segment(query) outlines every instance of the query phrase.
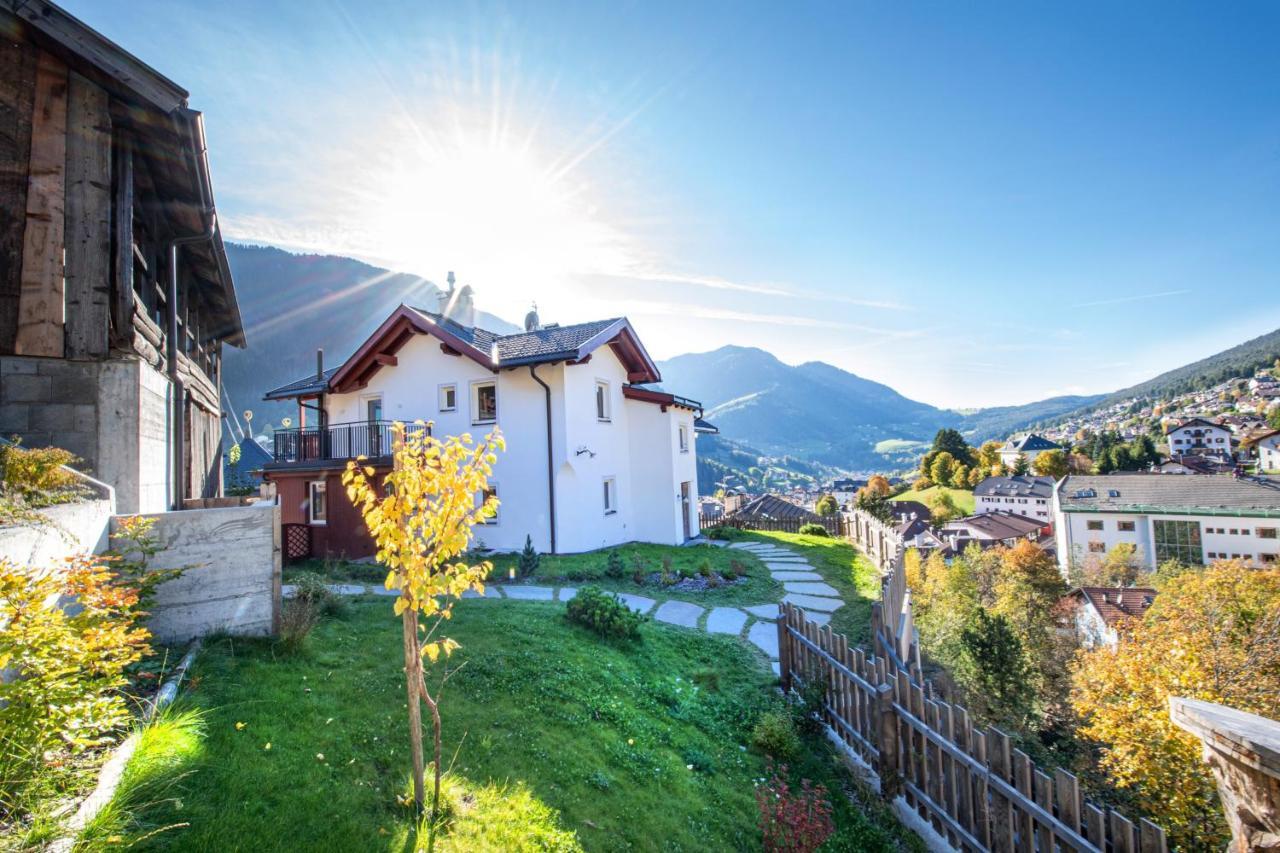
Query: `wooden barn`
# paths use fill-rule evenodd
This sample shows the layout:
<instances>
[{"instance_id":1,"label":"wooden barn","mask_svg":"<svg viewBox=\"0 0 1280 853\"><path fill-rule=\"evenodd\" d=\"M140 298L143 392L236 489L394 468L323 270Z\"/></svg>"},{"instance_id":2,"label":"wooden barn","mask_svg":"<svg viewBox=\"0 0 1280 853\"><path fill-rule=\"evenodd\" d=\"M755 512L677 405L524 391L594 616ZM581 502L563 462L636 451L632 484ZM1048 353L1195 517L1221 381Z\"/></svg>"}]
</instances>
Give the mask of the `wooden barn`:
<instances>
[{"instance_id":1,"label":"wooden barn","mask_svg":"<svg viewBox=\"0 0 1280 853\"><path fill-rule=\"evenodd\" d=\"M0 0L0 436L18 436L26 446L62 446L84 459L84 469L115 488L120 512L178 510L186 499L218 496L222 491L220 374L223 345L244 346L244 334L215 209L202 116L190 108L185 90L53 4L36 0Z\"/></svg>"}]
</instances>

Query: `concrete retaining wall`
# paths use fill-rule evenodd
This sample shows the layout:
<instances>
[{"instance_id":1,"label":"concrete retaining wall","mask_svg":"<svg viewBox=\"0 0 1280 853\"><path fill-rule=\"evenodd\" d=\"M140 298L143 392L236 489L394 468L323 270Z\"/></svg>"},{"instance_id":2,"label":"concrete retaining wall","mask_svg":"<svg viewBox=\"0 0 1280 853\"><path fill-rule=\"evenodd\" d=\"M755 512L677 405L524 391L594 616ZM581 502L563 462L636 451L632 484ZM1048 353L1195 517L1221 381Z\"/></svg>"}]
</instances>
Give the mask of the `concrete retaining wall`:
<instances>
[{"instance_id":1,"label":"concrete retaining wall","mask_svg":"<svg viewBox=\"0 0 1280 853\"><path fill-rule=\"evenodd\" d=\"M274 503L262 503L251 506L163 513L145 516L156 520L154 532L163 549L151 563L157 569L193 566L180 577L159 587L149 627L161 642L181 642L218 631L247 636L266 636L277 632L279 619L281 568L279 509Z\"/></svg>"},{"instance_id":2,"label":"concrete retaining wall","mask_svg":"<svg viewBox=\"0 0 1280 853\"><path fill-rule=\"evenodd\" d=\"M96 499L51 507L38 512L49 520L48 524L14 526L0 528L0 558L21 566L44 568L61 564L66 557L79 553L100 553L108 547L108 531L115 504L109 499Z\"/></svg>"}]
</instances>

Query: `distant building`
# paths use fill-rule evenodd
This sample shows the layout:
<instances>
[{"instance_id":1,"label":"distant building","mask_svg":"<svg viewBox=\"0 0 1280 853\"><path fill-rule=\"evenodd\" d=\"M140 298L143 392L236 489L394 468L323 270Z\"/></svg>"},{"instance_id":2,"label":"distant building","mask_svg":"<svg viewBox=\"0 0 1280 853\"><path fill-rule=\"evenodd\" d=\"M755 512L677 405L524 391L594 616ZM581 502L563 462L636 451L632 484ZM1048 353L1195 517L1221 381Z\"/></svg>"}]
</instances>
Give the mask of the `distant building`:
<instances>
[{"instance_id":1,"label":"distant building","mask_svg":"<svg viewBox=\"0 0 1280 853\"><path fill-rule=\"evenodd\" d=\"M948 522L939 528L940 535L945 539L953 536L983 544L1012 546L1022 539L1037 541L1051 533L1050 526L1046 521L1029 517L1005 510L999 510L975 515Z\"/></svg>"},{"instance_id":2,"label":"distant building","mask_svg":"<svg viewBox=\"0 0 1280 853\"><path fill-rule=\"evenodd\" d=\"M830 488L830 492L841 506L851 506L855 503L857 492L866 485L868 481L848 478L834 480Z\"/></svg>"},{"instance_id":3,"label":"distant building","mask_svg":"<svg viewBox=\"0 0 1280 853\"><path fill-rule=\"evenodd\" d=\"M1175 425L1170 425L1166 430L1166 438L1171 456L1179 456L1189 454L1217 453L1230 456L1232 452L1232 435L1229 428L1221 424L1202 418L1193 418Z\"/></svg>"},{"instance_id":4,"label":"distant building","mask_svg":"<svg viewBox=\"0 0 1280 853\"><path fill-rule=\"evenodd\" d=\"M1007 467L1012 469L1016 464L1019 456L1024 456L1029 464L1041 453L1051 450L1064 449L1059 445L1037 434L1033 433L1011 439L1000 449L999 454L1002 463Z\"/></svg>"},{"instance_id":5,"label":"distant building","mask_svg":"<svg viewBox=\"0 0 1280 853\"><path fill-rule=\"evenodd\" d=\"M1102 646L1113 648L1118 644L1117 626L1126 619L1141 619L1153 603L1157 593L1153 588L1083 587L1073 590L1067 598L1076 604L1076 623L1084 645L1090 648Z\"/></svg>"},{"instance_id":6,"label":"distant building","mask_svg":"<svg viewBox=\"0 0 1280 853\"><path fill-rule=\"evenodd\" d=\"M1264 477L1204 476L1155 476L1148 474L1114 474L1103 476L1068 476L1056 486L1053 500L1054 526L1058 542L1059 563L1063 573L1092 556L1101 557L1117 544L1131 544L1147 570L1173 558L1194 566L1217 560L1240 559L1258 566L1275 565L1280 558L1280 479Z\"/></svg>"},{"instance_id":7,"label":"distant building","mask_svg":"<svg viewBox=\"0 0 1280 853\"><path fill-rule=\"evenodd\" d=\"M1223 458L1200 455L1189 454L1174 457L1152 466L1153 473L1170 474L1198 474L1203 475L1232 473L1236 467L1234 463Z\"/></svg>"},{"instance_id":8,"label":"distant building","mask_svg":"<svg viewBox=\"0 0 1280 853\"><path fill-rule=\"evenodd\" d=\"M1022 475L1007 477L989 477L974 488L975 511L979 514L1004 510L1047 521L1051 518L1051 502L1055 482L1052 478Z\"/></svg>"},{"instance_id":9,"label":"distant building","mask_svg":"<svg viewBox=\"0 0 1280 853\"><path fill-rule=\"evenodd\" d=\"M1254 446L1258 455L1258 467L1260 471L1271 472L1280 472L1280 430L1275 430L1258 437L1254 442Z\"/></svg>"},{"instance_id":10,"label":"distant building","mask_svg":"<svg viewBox=\"0 0 1280 853\"><path fill-rule=\"evenodd\" d=\"M822 523L822 518L810 511L794 503L776 495L766 494L747 503L732 513L733 519L748 520L773 520Z\"/></svg>"},{"instance_id":11,"label":"distant building","mask_svg":"<svg viewBox=\"0 0 1280 853\"><path fill-rule=\"evenodd\" d=\"M933 517L930 509L925 505L917 501L906 500L889 502L889 510L895 521L900 522L907 520L918 519L928 522Z\"/></svg>"}]
</instances>

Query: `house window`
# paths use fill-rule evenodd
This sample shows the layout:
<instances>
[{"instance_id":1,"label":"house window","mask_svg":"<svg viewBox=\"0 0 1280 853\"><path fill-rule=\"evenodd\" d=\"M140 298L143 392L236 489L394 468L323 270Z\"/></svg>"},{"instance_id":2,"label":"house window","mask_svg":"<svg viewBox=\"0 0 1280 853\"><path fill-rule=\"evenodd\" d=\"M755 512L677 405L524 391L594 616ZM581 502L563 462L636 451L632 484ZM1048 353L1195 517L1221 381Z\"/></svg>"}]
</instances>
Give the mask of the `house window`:
<instances>
[{"instance_id":1,"label":"house window","mask_svg":"<svg viewBox=\"0 0 1280 853\"><path fill-rule=\"evenodd\" d=\"M610 403L609 382L597 380L595 384L595 404L597 419L600 421L606 422L610 420Z\"/></svg>"},{"instance_id":2,"label":"house window","mask_svg":"<svg viewBox=\"0 0 1280 853\"><path fill-rule=\"evenodd\" d=\"M1272 564L1277 562L1279 555L1272 553L1263 553L1259 555L1259 562L1265 564Z\"/></svg>"},{"instance_id":3,"label":"house window","mask_svg":"<svg viewBox=\"0 0 1280 853\"><path fill-rule=\"evenodd\" d=\"M1200 524L1194 521L1157 520L1153 520L1153 527L1156 562L1161 563L1171 559L1176 559L1187 565L1200 565L1203 561L1203 556Z\"/></svg>"},{"instance_id":4,"label":"house window","mask_svg":"<svg viewBox=\"0 0 1280 853\"><path fill-rule=\"evenodd\" d=\"M498 498L498 489L497 484L491 482L486 489L482 490L479 496L478 504L481 505L490 497ZM500 505L494 515L482 523L491 525L498 523L501 512Z\"/></svg>"},{"instance_id":5,"label":"house window","mask_svg":"<svg viewBox=\"0 0 1280 853\"><path fill-rule=\"evenodd\" d=\"M689 440L688 427L682 423L678 428L679 442L679 449L681 453L687 453L689 449Z\"/></svg>"},{"instance_id":6,"label":"house window","mask_svg":"<svg viewBox=\"0 0 1280 853\"><path fill-rule=\"evenodd\" d=\"M1136 528L1135 522L1131 521L1122 521L1117 522L1118 530L1122 532L1135 532Z\"/></svg>"},{"instance_id":7,"label":"house window","mask_svg":"<svg viewBox=\"0 0 1280 853\"><path fill-rule=\"evenodd\" d=\"M440 412L449 412L456 411L456 385L452 384L439 385L438 396L438 407Z\"/></svg>"},{"instance_id":8,"label":"house window","mask_svg":"<svg viewBox=\"0 0 1280 853\"><path fill-rule=\"evenodd\" d=\"M1229 535L1238 535L1239 532L1238 529L1229 529Z\"/></svg>"},{"instance_id":9,"label":"house window","mask_svg":"<svg viewBox=\"0 0 1280 853\"><path fill-rule=\"evenodd\" d=\"M608 477L603 480L603 505L605 515L610 515L616 513L617 509L617 500L616 479L612 477Z\"/></svg>"},{"instance_id":10,"label":"house window","mask_svg":"<svg viewBox=\"0 0 1280 853\"><path fill-rule=\"evenodd\" d=\"M1104 522L1101 520L1089 520L1087 523L1087 529L1091 531L1100 531L1104 529Z\"/></svg>"},{"instance_id":11,"label":"house window","mask_svg":"<svg viewBox=\"0 0 1280 853\"><path fill-rule=\"evenodd\" d=\"M472 421L477 424L496 422L497 410L496 381L472 383Z\"/></svg>"},{"instance_id":12,"label":"house window","mask_svg":"<svg viewBox=\"0 0 1280 853\"><path fill-rule=\"evenodd\" d=\"M327 505L326 482L322 480L309 482L308 523L314 525L323 525L327 523Z\"/></svg>"},{"instance_id":13,"label":"house window","mask_svg":"<svg viewBox=\"0 0 1280 853\"><path fill-rule=\"evenodd\" d=\"M1088 543L1088 549L1090 553L1105 553L1106 550L1105 543L1097 541L1092 541Z\"/></svg>"},{"instance_id":14,"label":"house window","mask_svg":"<svg viewBox=\"0 0 1280 853\"><path fill-rule=\"evenodd\" d=\"M1257 528L1256 535L1261 539L1269 539L1273 540L1277 539L1277 528L1272 527L1268 528Z\"/></svg>"}]
</instances>

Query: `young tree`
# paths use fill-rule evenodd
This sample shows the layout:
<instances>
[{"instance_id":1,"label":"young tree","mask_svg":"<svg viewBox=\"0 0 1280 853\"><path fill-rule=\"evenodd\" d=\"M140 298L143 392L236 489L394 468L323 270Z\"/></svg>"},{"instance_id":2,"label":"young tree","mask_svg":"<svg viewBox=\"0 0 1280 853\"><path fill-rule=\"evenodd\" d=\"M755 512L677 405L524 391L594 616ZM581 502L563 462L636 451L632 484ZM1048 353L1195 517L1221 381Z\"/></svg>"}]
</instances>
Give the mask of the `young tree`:
<instances>
[{"instance_id":1,"label":"young tree","mask_svg":"<svg viewBox=\"0 0 1280 853\"><path fill-rule=\"evenodd\" d=\"M540 566L540 556L534 547L531 539L531 535L526 534L526 542L518 560L518 573L521 578L527 578L533 575Z\"/></svg>"},{"instance_id":2,"label":"young tree","mask_svg":"<svg viewBox=\"0 0 1280 853\"><path fill-rule=\"evenodd\" d=\"M955 519L961 516L959 508L949 493L943 490L939 490L929 497L927 503L934 524L941 524Z\"/></svg>"},{"instance_id":3,"label":"young tree","mask_svg":"<svg viewBox=\"0 0 1280 853\"><path fill-rule=\"evenodd\" d=\"M971 489L975 488L985 480L989 475L989 470L979 465L970 469L967 484L967 488Z\"/></svg>"},{"instance_id":4,"label":"young tree","mask_svg":"<svg viewBox=\"0 0 1280 853\"><path fill-rule=\"evenodd\" d=\"M957 674L973 696L983 698L995 716L1020 726L1029 714L1034 694L1030 668L1022 644L1009 622L1003 616L989 614L985 609L979 608L969 626L961 632L964 664Z\"/></svg>"},{"instance_id":5,"label":"young tree","mask_svg":"<svg viewBox=\"0 0 1280 853\"><path fill-rule=\"evenodd\" d=\"M955 459L968 465L974 462L973 450L957 430L949 428L943 428L936 433L932 447L933 452L947 452Z\"/></svg>"},{"instance_id":6,"label":"young tree","mask_svg":"<svg viewBox=\"0 0 1280 853\"><path fill-rule=\"evenodd\" d=\"M1011 470L1013 475L1018 476L1027 474L1029 470L1029 463L1027 458L1024 453L1019 453L1016 457Z\"/></svg>"},{"instance_id":7,"label":"young tree","mask_svg":"<svg viewBox=\"0 0 1280 853\"><path fill-rule=\"evenodd\" d=\"M953 470L951 476L950 485L954 488L963 490L968 488L968 482L970 470L969 467L963 464L957 464Z\"/></svg>"},{"instance_id":8,"label":"young tree","mask_svg":"<svg viewBox=\"0 0 1280 853\"><path fill-rule=\"evenodd\" d=\"M951 480L951 475L956 465L956 458L949 451L941 451L935 455L930 465L928 476L931 481L940 486L946 486Z\"/></svg>"},{"instance_id":9,"label":"young tree","mask_svg":"<svg viewBox=\"0 0 1280 853\"><path fill-rule=\"evenodd\" d=\"M1052 478L1057 481L1069 473L1069 469L1066 452L1060 449L1043 451L1035 457L1033 468L1037 475Z\"/></svg>"},{"instance_id":10,"label":"young tree","mask_svg":"<svg viewBox=\"0 0 1280 853\"><path fill-rule=\"evenodd\" d=\"M828 494L820 497L815 504L815 509L817 514L824 517L836 515L839 510L839 505L833 495Z\"/></svg>"},{"instance_id":11,"label":"young tree","mask_svg":"<svg viewBox=\"0 0 1280 853\"><path fill-rule=\"evenodd\" d=\"M870 477L865 488L872 493L887 497L892 491L892 487L886 477L879 474Z\"/></svg>"},{"instance_id":12,"label":"young tree","mask_svg":"<svg viewBox=\"0 0 1280 853\"><path fill-rule=\"evenodd\" d=\"M454 601L469 589L483 591L483 582L493 566L487 562L471 565L461 558L471 541L473 526L497 514L498 499L487 490L497 452L506 449L504 440L497 428L477 445L468 433L440 441L423 428L407 432L402 422L392 424L394 467L380 490L373 480L374 468L363 465L363 456L350 462L342 477L350 501L359 508L377 548L376 560L388 568L385 588L399 591L393 609L402 622L415 803L420 815L425 804L421 704L425 702L432 716L434 771L431 817L434 826L440 815L439 802L442 770L440 696L427 690L423 657L433 664L451 655L458 642L437 633L451 616ZM433 828L429 843L433 848L435 833Z\"/></svg>"},{"instance_id":13,"label":"young tree","mask_svg":"<svg viewBox=\"0 0 1280 853\"><path fill-rule=\"evenodd\" d=\"M1001 463L999 452L1003 445L1000 441L991 440L983 443L976 452L978 465L983 468L988 475L994 475L997 468Z\"/></svg>"},{"instance_id":14,"label":"young tree","mask_svg":"<svg viewBox=\"0 0 1280 853\"><path fill-rule=\"evenodd\" d=\"M1169 696L1191 697L1274 717L1280 678L1280 571L1252 569L1240 562L1221 562L1202 570L1192 570L1165 584L1142 620L1124 624L1117 649L1100 648L1081 654L1073 675L1073 705L1085 722L1081 734L1103 744L1101 766L1116 786L1131 791L1142 810L1169 831L1171 845L1183 849L1223 849L1227 832L1211 775L1202 760L1200 741L1173 725L1168 715Z\"/></svg>"}]
</instances>

